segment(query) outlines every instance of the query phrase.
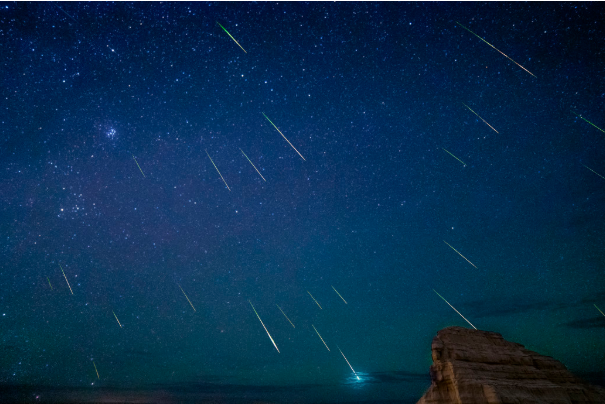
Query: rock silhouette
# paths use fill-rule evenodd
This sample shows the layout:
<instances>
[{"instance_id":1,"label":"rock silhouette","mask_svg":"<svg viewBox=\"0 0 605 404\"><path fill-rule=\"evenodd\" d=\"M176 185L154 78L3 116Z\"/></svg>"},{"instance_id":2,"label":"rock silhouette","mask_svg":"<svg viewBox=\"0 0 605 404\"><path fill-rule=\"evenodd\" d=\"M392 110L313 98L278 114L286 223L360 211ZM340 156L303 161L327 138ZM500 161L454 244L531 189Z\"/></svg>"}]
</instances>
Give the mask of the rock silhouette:
<instances>
[{"instance_id":1,"label":"rock silhouette","mask_svg":"<svg viewBox=\"0 0 605 404\"><path fill-rule=\"evenodd\" d=\"M563 364L550 357L525 349L523 345L506 340L498 333L455 327L449 327L439 331L432 343L432 354L433 364L430 369L432 384L417 404L440 404L445 403L458 404L482 403L489 404L522 404L562 404L605 403L605 389L587 384L569 372Z\"/></svg>"}]
</instances>

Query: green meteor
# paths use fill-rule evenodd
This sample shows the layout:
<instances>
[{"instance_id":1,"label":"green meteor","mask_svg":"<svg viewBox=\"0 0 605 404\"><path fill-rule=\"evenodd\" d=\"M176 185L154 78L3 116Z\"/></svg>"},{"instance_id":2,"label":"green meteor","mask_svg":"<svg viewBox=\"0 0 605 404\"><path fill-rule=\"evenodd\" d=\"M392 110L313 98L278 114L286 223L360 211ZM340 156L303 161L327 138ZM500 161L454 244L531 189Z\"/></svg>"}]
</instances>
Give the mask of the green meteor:
<instances>
[{"instance_id":1,"label":"green meteor","mask_svg":"<svg viewBox=\"0 0 605 404\"><path fill-rule=\"evenodd\" d=\"M329 352L330 350L329 348L317 330L313 324L312 325L313 329L315 330L317 334L324 344L328 350Z\"/></svg>"},{"instance_id":2,"label":"green meteor","mask_svg":"<svg viewBox=\"0 0 605 404\"><path fill-rule=\"evenodd\" d=\"M73 295L73 290L72 290L70 285L65 274L61 265L59 263L59 265L64 276L70 290L72 295Z\"/></svg>"},{"instance_id":3,"label":"green meteor","mask_svg":"<svg viewBox=\"0 0 605 404\"><path fill-rule=\"evenodd\" d=\"M474 114L479 118L493 130L497 133L499 134L499 132L494 128L486 121L481 117L474 111L469 107L466 104L462 103L462 104L467 108Z\"/></svg>"},{"instance_id":4,"label":"green meteor","mask_svg":"<svg viewBox=\"0 0 605 404\"><path fill-rule=\"evenodd\" d=\"M260 172L243 151L240 147L240 150L242 153L254 168L264 181L266 182L266 180L262 175Z\"/></svg>"},{"instance_id":5,"label":"green meteor","mask_svg":"<svg viewBox=\"0 0 605 404\"><path fill-rule=\"evenodd\" d=\"M145 175L142 170L135 157L134 156L133 154L133 158L134 160L141 172L144 177L145 178L146 178Z\"/></svg>"},{"instance_id":6,"label":"green meteor","mask_svg":"<svg viewBox=\"0 0 605 404\"><path fill-rule=\"evenodd\" d=\"M444 240L443 240L445 244L446 244L451 248L463 258L470 264L477 269L479 269L476 266L465 257L453 247L448 243Z\"/></svg>"},{"instance_id":7,"label":"green meteor","mask_svg":"<svg viewBox=\"0 0 605 404\"><path fill-rule=\"evenodd\" d=\"M263 327L267 333L277 351L278 351L279 354L280 352L276 344L265 326L260 317L256 311L250 300L249 301L254 311L257 316Z\"/></svg>"},{"instance_id":8,"label":"green meteor","mask_svg":"<svg viewBox=\"0 0 605 404\"><path fill-rule=\"evenodd\" d=\"M575 112L571 111L572 113L580 118L594 127L600 131L605 133L605 131L597 126L580 115L576 114Z\"/></svg>"},{"instance_id":9,"label":"green meteor","mask_svg":"<svg viewBox=\"0 0 605 404\"><path fill-rule=\"evenodd\" d=\"M457 310L444 298L437 292L433 289L434 292L442 299L453 309L466 321L476 330L478 329L469 321Z\"/></svg>"},{"instance_id":10,"label":"green meteor","mask_svg":"<svg viewBox=\"0 0 605 404\"><path fill-rule=\"evenodd\" d=\"M593 170L585 165L583 165L583 166L591 171L600 177L604 179L605 179L605 177Z\"/></svg>"},{"instance_id":11,"label":"green meteor","mask_svg":"<svg viewBox=\"0 0 605 404\"><path fill-rule=\"evenodd\" d=\"M264 113L262 113L265 117L274 127L282 136L288 143L298 154L305 162L306 160L298 151L292 144L283 134Z\"/></svg>"},{"instance_id":12,"label":"green meteor","mask_svg":"<svg viewBox=\"0 0 605 404\"><path fill-rule=\"evenodd\" d=\"M47 279L49 283L49 285L51 289L52 290L53 290L52 285L47 275Z\"/></svg>"},{"instance_id":13,"label":"green meteor","mask_svg":"<svg viewBox=\"0 0 605 404\"><path fill-rule=\"evenodd\" d=\"M231 191L228 185L220 172L210 156L209 155L207 151L206 152L206 153L208 156L213 165L219 174L221 178L227 187L229 191Z\"/></svg>"},{"instance_id":14,"label":"green meteor","mask_svg":"<svg viewBox=\"0 0 605 404\"><path fill-rule=\"evenodd\" d=\"M346 301L334 287L332 286L333 289L343 301L345 304L349 304Z\"/></svg>"},{"instance_id":15,"label":"green meteor","mask_svg":"<svg viewBox=\"0 0 605 404\"><path fill-rule=\"evenodd\" d=\"M217 23L229 36L245 53L247 53L244 49L233 37L221 24L217 22Z\"/></svg>"},{"instance_id":16,"label":"green meteor","mask_svg":"<svg viewBox=\"0 0 605 404\"><path fill-rule=\"evenodd\" d=\"M600 310L602 309L600 309L595 305L597 304L594 304L595 308L597 308L598 311L605 316L605 313L602 313L604 312Z\"/></svg>"},{"instance_id":17,"label":"green meteor","mask_svg":"<svg viewBox=\"0 0 605 404\"><path fill-rule=\"evenodd\" d=\"M443 150L449 154L460 162L466 167L466 163L465 163L450 152L447 150L443 148L441 149Z\"/></svg>"},{"instance_id":18,"label":"green meteor","mask_svg":"<svg viewBox=\"0 0 605 404\"><path fill-rule=\"evenodd\" d=\"M177 284L183 293L190 304L194 311L195 313L196 309L195 308L186 294L180 285L177 282Z\"/></svg>"},{"instance_id":19,"label":"green meteor","mask_svg":"<svg viewBox=\"0 0 605 404\"><path fill-rule=\"evenodd\" d=\"M461 24L457 22L455 23L457 24L466 30L471 33L484 42L504 56L521 68L528 73L534 77L537 78L534 74L528 71L528 70L518 63L502 52L494 46L466 27Z\"/></svg>"},{"instance_id":20,"label":"green meteor","mask_svg":"<svg viewBox=\"0 0 605 404\"><path fill-rule=\"evenodd\" d=\"M285 317L290 323L293 327L294 328L295 328L294 324L293 324L283 311L279 305L277 305L278 308L282 313Z\"/></svg>"}]
</instances>

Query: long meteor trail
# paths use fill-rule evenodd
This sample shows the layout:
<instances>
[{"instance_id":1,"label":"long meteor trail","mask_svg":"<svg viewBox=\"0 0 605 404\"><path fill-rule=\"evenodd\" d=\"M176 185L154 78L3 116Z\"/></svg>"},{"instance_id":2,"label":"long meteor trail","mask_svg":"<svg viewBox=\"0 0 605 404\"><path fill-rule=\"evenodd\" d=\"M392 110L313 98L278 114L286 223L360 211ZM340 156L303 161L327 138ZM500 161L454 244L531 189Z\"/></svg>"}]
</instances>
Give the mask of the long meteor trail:
<instances>
[{"instance_id":1,"label":"long meteor trail","mask_svg":"<svg viewBox=\"0 0 605 404\"><path fill-rule=\"evenodd\" d=\"M205 150L207 155L215 168L219 174L221 178L225 184L229 191L231 191L228 185L220 172L210 156L209 155L207 151L208 150Z\"/></svg>"},{"instance_id":2,"label":"long meteor trail","mask_svg":"<svg viewBox=\"0 0 605 404\"><path fill-rule=\"evenodd\" d=\"M308 293L315 302L319 307L321 310L322 308L321 306L317 301L312 295L309 291L307 291Z\"/></svg>"},{"instance_id":3,"label":"long meteor trail","mask_svg":"<svg viewBox=\"0 0 605 404\"><path fill-rule=\"evenodd\" d=\"M344 354L340 349L338 346L337 347L345 360L351 369L353 373L354 373L358 380L360 379L359 377L354 370L348 360Z\"/></svg>"},{"instance_id":4,"label":"long meteor trail","mask_svg":"<svg viewBox=\"0 0 605 404\"><path fill-rule=\"evenodd\" d=\"M493 130L497 133L499 134L499 132L494 128L486 121L473 110L465 104L463 102L462 104L467 108L480 119Z\"/></svg>"},{"instance_id":5,"label":"long meteor trail","mask_svg":"<svg viewBox=\"0 0 605 404\"><path fill-rule=\"evenodd\" d=\"M444 240L444 244L445 243L457 253L463 258L470 264L477 269L479 269L476 266L465 257L453 247L448 243Z\"/></svg>"},{"instance_id":6,"label":"long meteor trail","mask_svg":"<svg viewBox=\"0 0 605 404\"><path fill-rule=\"evenodd\" d=\"M93 360L93 365L97 374L99 380L100 378L98 371L96 367L96 365Z\"/></svg>"},{"instance_id":7,"label":"long meteor trail","mask_svg":"<svg viewBox=\"0 0 605 404\"><path fill-rule=\"evenodd\" d=\"M312 323L313 330L314 329L321 340L328 350L329 352L330 350L329 348L317 330Z\"/></svg>"},{"instance_id":8,"label":"long meteor trail","mask_svg":"<svg viewBox=\"0 0 605 404\"><path fill-rule=\"evenodd\" d=\"M433 289L434 292L442 299L454 310L467 322L475 329L477 330L477 328L468 320L456 309L444 298L437 292Z\"/></svg>"},{"instance_id":9,"label":"long meteor trail","mask_svg":"<svg viewBox=\"0 0 605 404\"><path fill-rule=\"evenodd\" d=\"M188 297L182 288L179 284L177 284L186 298L190 304L194 311L196 311L195 307L193 305Z\"/></svg>"},{"instance_id":10,"label":"long meteor trail","mask_svg":"<svg viewBox=\"0 0 605 404\"><path fill-rule=\"evenodd\" d=\"M453 157L461 163L462 163L464 167L466 167L466 163L465 163L457 157L447 150L443 148L441 149L443 150L447 153Z\"/></svg>"},{"instance_id":11,"label":"long meteor trail","mask_svg":"<svg viewBox=\"0 0 605 404\"><path fill-rule=\"evenodd\" d=\"M274 127L288 143L298 154L305 162L306 160L300 153L277 127L273 123L264 113L262 113L264 116Z\"/></svg>"},{"instance_id":12,"label":"long meteor trail","mask_svg":"<svg viewBox=\"0 0 605 404\"><path fill-rule=\"evenodd\" d=\"M604 314L602 310L601 312L601 308L600 310L596 305L597 304L594 304L595 308L604 316L605 316L605 312Z\"/></svg>"},{"instance_id":13,"label":"long meteor trail","mask_svg":"<svg viewBox=\"0 0 605 404\"><path fill-rule=\"evenodd\" d=\"M605 130L602 129L597 126L580 115L572 111L572 113L591 125L600 131L605 133Z\"/></svg>"},{"instance_id":14,"label":"long meteor trail","mask_svg":"<svg viewBox=\"0 0 605 404\"><path fill-rule=\"evenodd\" d=\"M217 21L217 23L229 36L245 53L247 53L243 47L239 44L223 26Z\"/></svg>"},{"instance_id":15,"label":"long meteor trail","mask_svg":"<svg viewBox=\"0 0 605 404\"><path fill-rule=\"evenodd\" d=\"M263 327L267 333L271 341L278 352L279 354L280 352L275 342L268 331L261 319L251 302L249 299L249 302L251 305L254 311L257 316Z\"/></svg>"},{"instance_id":16,"label":"long meteor trail","mask_svg":"<svg viewBox=\"0 0 605 404\"><path fill-rule=\"evenodd\" d=\"M469 29L463 25L458 22L456 22L457 24L466 30L471 33L484 42L504 56L521 68L528 73L534 77L537 78L535 75L518 63L491 44Z\"/></svg>"},{"instance_id":17,"label":"long meteor trail","mask_svg":"<svg viewBox=\"0 0 605 404\"><path fill-rule=\"evenodd\" d=\"M266 182L266 180L262 175L260 172L243 151L240 147L240 150L242 153L254 168L264 181Z\"/></svg>"},{"instance_id":18,"label":"long meteor trail","mask_svg":"<svg viewBox=\"0 0 605 404\"><path fill-rule=\"evenodd\" d=\"M284 312L278 304L277 306L278 308L282 313L285 317L290 323L293 327L294 328L295 328L294 324L293 324Z\"/></svg>"},{"instance_id":19,"label":"long meteor trail","mask_svg":"<svg viewBox=\"0 0 605 404\"><path fill-rule=\"evenodd\" d=\"M52 285L47 275L47 279L49 283L49 285L51 289L52 290L53 290Z\"/></svg>"},{"instance_id":20,"label":"long meteor trail","mask_svg":"<svg viewBox=\"0 0 605 404\"><path fill-rule=\"evenodd\" d=\"M144 177L145 179L146 177L137 161L135 157L134 156L133 154L133 158L134 160L141 172Z\"/></svg>"},{"instance_id":21,"label":"long meteor trail","mask_svg":"<svg viewBox=\"0 0 605 404\"><path fill-rule=\"evenodd\" d=\"M67 283L72 295L73 295L73 290L72 290L70 285L65 274L61 265L59 263L59 265L61 269L65 279Z\"/></svg>"},{"instance_id":22,"label":"long meteor trail","mask_svg":"<svg viewBox=\"0 0 605 404\"><path fill-rule=\"evenodd\" d=\"M332 286L333 289L343 301L345 304L349 304L346 301L334 287Z\"/></svg>"}]
</instances>

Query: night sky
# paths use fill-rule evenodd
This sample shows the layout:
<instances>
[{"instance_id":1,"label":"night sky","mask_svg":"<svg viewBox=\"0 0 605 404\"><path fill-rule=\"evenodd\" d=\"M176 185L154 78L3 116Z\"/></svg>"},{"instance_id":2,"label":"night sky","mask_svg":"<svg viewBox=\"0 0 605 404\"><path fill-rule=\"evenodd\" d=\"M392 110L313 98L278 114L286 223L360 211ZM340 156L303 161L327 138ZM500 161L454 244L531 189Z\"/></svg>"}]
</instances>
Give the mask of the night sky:
<instances>
[{"instance_id":1,"label":"night sky","mask_svg":"<svg viewBox=\"0 0 605 404\"><path fill-rule=\"evenodd\" d=\"M572 371L596 384L605 380L605 317L597 309L605 310L605 81L605 8L599 3L73 3L0 3L1 102L0 107L0 387L7 401L216 400L224 402L336 402L385 401L416 402L430 385L431 340L444 326L470 326L432 290L437 291L479 329L500 332L505 338L561 361ZM276 343L278 353L251 305Z\"/></svg>"}]
</instances>

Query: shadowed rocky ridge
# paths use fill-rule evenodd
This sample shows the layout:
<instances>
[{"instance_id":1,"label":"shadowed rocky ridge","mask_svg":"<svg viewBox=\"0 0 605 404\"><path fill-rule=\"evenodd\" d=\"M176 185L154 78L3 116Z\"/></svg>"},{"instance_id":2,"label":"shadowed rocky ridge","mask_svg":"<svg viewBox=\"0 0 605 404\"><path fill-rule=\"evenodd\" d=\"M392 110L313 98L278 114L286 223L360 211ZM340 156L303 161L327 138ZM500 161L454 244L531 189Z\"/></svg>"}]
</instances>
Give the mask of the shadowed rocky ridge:
<instances>
[{"instance_id":1,"label":"shadowed rocky ridge","mask_svg":"<svg viewBox=\"0 0 605 404\"><path fill-rule=\"evenodd\" d=\"M523 345L507 341L498 333L467 329L460 327L448 327L438 332L432 343L432 354L433 364L430 369L432 384L417 404L436 404L453 403L468 404L472 403L499 404L538 404L605 403L605 389L587 384L568 371L565 366L553 358L525 349Z\"/></svg>"}]
</instances>

